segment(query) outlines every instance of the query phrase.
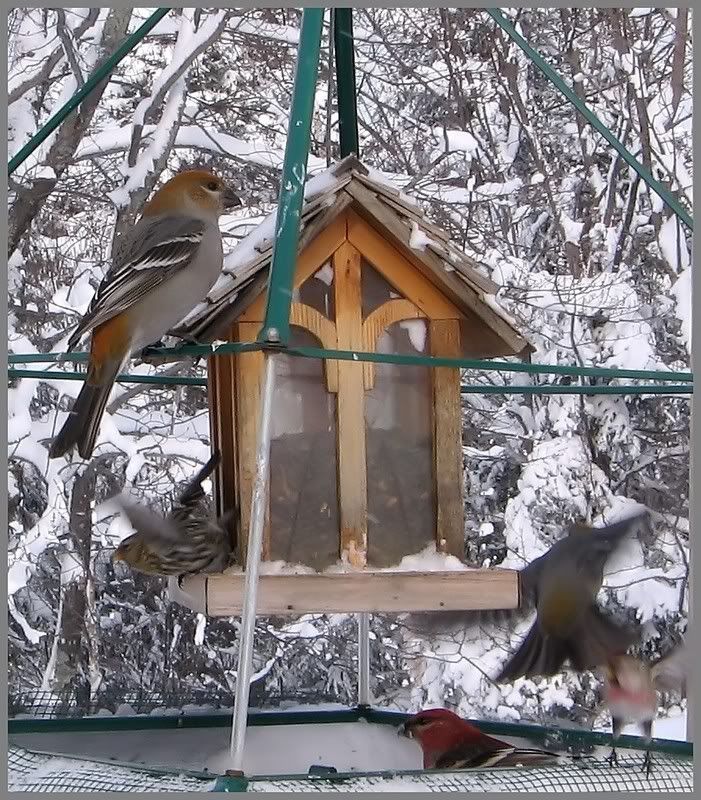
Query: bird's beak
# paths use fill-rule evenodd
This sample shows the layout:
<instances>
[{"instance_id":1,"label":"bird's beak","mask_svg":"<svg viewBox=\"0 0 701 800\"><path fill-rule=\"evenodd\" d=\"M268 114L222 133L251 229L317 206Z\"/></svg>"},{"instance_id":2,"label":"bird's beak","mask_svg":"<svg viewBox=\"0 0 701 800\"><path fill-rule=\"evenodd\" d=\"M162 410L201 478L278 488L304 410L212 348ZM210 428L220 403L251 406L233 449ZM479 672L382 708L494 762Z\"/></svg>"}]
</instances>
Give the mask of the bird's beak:
<instances>
[{"instance_id":1,"label":"bird's beak","mask_svg":"<svg viewBox=\"0 0 701 800\"><path fill-rule=\"evenodd\" d=\"M235 192L231 188L227 187L224 192L223 197L223 202L225 209L229 209L242 205L241 200Z\"/></svg>"}]
</instances>

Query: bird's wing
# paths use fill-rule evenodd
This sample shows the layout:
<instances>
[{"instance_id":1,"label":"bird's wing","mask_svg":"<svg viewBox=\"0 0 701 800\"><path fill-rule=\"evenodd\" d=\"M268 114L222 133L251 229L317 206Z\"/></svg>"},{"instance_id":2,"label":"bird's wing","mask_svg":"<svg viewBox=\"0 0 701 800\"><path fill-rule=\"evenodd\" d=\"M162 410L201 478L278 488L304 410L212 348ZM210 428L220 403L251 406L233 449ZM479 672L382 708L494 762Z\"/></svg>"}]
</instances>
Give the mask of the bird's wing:
<instances>
[{"instance_id":1,"label":"bird's wing","mask_svg":"<svg viewBox=\"0 0 701 800\"><path fill-rule=\"evenodd\" d=\"M535 559L519 571L519 582L521 597L521 607L531 607L536 604L538 583L545 567L556 563L560 560L583 558L589 560L605 560L622 542L634 527L640 524L650 527L650 513L646 511L601 528L594 528L581 524L570 525L567 536L559 540L543 555Z\"/></svg>"},{"instance_id":2,"label":"bird's wing","mask_svg":"<svg viewBox=\"0 0 701 800\"><path fill-rule=\"evenodd\" d=\"M636 528L640 528L651 529L651 520L649 512L646 510L630 517L600 528L593 529L596 533L594 540L594 544L598 551L608 554L618 547L627 536L630 533Z\"/></svg>"},{"instance_id":3,"label":"bird's wing","mask_svg":"<svg viewBox=\"0 0 701 800\"><path fill-rule=\"evenodd\" d=\"M451 610L447 611L437 611L413 612L403 615L402 622L411 632L420 636L429 637L442 634L448 634L467 629L481 620L480 611L474 611Z\"/></svg>"},{"instance_id":4,"label":"bird's wing","mask_svg":"<svg viewBox=\"0 0 701 800\"><path fill-rule=\"evenodd\" d=\"M510 767L525 766L552 763L561 759L560 755L546 751L535 749L513 747L493 754L487 763L481 765L485 767Z\"/></svg>"},{"instance_id":5,"label":"bird's wing","mask_svg":"<svg viewBox=\"0 0 701 800\"><path fill-rule=\"evenodd\" d=\"M542 630L536 620L517 649L507 660L494 680L498 683L515 681L519 677L523 676L530 677L537 675L549 676L559 671L567 656L568 650L566 641L548 636Z\"/></svg>"},{"instance_id":6,"label":"bird's wing","mask_svg":"<svg viewBox=\"0 0 701 800\"><path fill-rule=\"evenodd\" d=\"M654 663L651 668L651 676L656 688L662 691L679 691L686 695L688 677L690 670L690 653L685 643L680 643L668 654Z\"/></svg>"},{"instance_id":7,"label":"bird's wing","mask_svg":"<svg viewBox=\"0 0 701 800\"><path fill-rule=\"evenodd\" d=\"M136 532L148 546L155 550L163 546L168 546L182 538L182 534L178 527L169 519L156 514L143 505L132 503L121 496L116 499Z\"/></svg>"},{"instance_id":8,"label":"bird's wing","mask_svg":"<svg viewBox=\"0 0 701 800\"><path fill-rule=\"evenodd\" d=\"M435 769L446 769L486 768L523 766L550 763L561 759L558 754L535 749L519 748L503 743L498 748L493 749L485 744L478 743L461 745L448 751L438 758L435 763Z\"/></svg>"},{"instance_id":9,"label":"bird's wing","mask_svg":"<svg viewBox=\"0 0 701 800\"><path fill-rule=\"evenodd\" d=\"M237 503L235 507L226 511L217 519L216 523L220 528L228 533L232 535L232 547L235 548L238 542L239 528L239 507ZM233 522L235 527L230 531Z\"/></svg>"},{"instance_id":10,"label":"bird's wing","mask_svg":"<svg viewBox=\"0 0 701 800\"><path fill-rule=\"evenodd\" d=\"M205 497L204 489L201 484L214 472L221 460L221 453L216 449L208 461L191 480L180 495L176 503L168 516L170 519L181 521L190 516L202 502Z\"/></svg>"},{"instance_id":11,"label":"bird's wing","mask_svg":"<svg viewBox=\"0 0 701 800\"><path fill-rule=\"evenodd\" d=\"M519 581L519 607L523 609L530 609L535 607L537 603L537 588L540 577L547 562L550 551L532 561L519 571L518 579Z\"/></svg>"},{"instance_id":12,"label":"bird's wing","mask_svg":"<svg viewBox=\"0 0 701 800\"><path fill-rule=\"evenodd\" d=\"M191 263L202 241L206 227L203 221L185 215L159 215L141 219L130 234L127 241L114 257L113 263L100 284L86 313L68 341L68 351L76 346L84 334L129 308L159 285Z\"/></svg>"},{"instance_id":13,"label":"bird's wing","mask_svg":"<svg viewBox=\"0 0 701 800\"><path fill-rule=\"evenodd\" d=\"M576 630L569 639L569 658L572 668L579 671L605 666L612 656L625 653L628 648L640 641L641 629L637 624L617 622L602 612L595 602L590 607Z\"/></svg>"},{"instance_id":14,"label":"bird's wing","mask_svg":"<svg viewBox=\"0 0 701 800\"><path fill-rule=\"evenodd\" d=\"M514 749L502 743L495 749L485 746L479 741L462 743L450 749L437 758L434 765L435 769L463 769L484 766L496 753L500 753L507 749Z\"/></svg>"}]
</instances>

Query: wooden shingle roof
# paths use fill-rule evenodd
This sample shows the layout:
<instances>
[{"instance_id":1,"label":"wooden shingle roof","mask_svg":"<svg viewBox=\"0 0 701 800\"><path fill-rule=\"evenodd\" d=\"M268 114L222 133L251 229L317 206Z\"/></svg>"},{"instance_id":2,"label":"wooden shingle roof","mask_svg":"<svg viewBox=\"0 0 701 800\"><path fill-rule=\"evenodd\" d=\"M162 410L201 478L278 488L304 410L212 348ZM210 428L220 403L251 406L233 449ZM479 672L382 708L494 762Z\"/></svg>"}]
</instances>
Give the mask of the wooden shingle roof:
<instances>
[{"instance_id":1,"label":"wooden shingle roof","mask_svg":"<svg viewBox=\"0 0 701 800\"><path fill-rule=\"evenodd\" d=\"M407 195L388 185L370 177L368 169L354 156L349 156L307 182L300 223L299 252L349 206L376 228L404 254L424 276L460 308L477 315L505 344L513 354L523 354L533 350L495 298L499 286L479 272L477 263L452 243L446 233L426 219L419 206ZM205 301L197 305L174 332L208 343L222 335L266 287L271 262L275 228L275 210L226 257L223 271Z\"/></svg>"}]
</instances>

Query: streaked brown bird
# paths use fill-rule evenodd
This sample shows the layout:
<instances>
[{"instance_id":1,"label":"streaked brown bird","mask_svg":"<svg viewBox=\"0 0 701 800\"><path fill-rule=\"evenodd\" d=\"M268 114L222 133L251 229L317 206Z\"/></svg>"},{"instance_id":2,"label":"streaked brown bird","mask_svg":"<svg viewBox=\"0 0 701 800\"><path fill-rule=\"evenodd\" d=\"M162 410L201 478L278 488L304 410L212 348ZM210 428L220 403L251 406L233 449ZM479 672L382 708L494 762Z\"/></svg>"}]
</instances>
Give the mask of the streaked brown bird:
<instances>
[{"instance_id":1,"label":"streaked brown bird","mask_svg":"<svg viewBox=\"0 0 701 800\"><path fill-rule=\"evenodd\" d=\"M527 565L518 575L523 608L535 606L537 618L517 651L508 660L497 677L496 681L512 681L521 676L550 676L560 671L566 660L578 672L606 664L612 655L624 653L640 636L636 627L617 624L603 614L596 601L603 579L603 571L607 560L633 530L642 525L650 529L650 515L646 512L598 529L582 525L572 525L568 535L554 544L547 553Z\"/></svg>"},{"instance_id":2,"label":"streaked brown bird","mask_svg":"<svg viewBox=\"0 0 701 800\"><path fill-rule=\"evenodd\" d=\"M604 682L603 697L612 717L613 746L608 759L610 764L617 764L616 743L624 726L629 723L637 723L643 733L647 747L642 767L649 777L652 766L650 747L652 735L652 725L657 713L658 704L657 691L679 692L686 697L691 655L683 642L665 656L649 664L628 655L613 656L604 667Z\"/></svg>"},{"instance_id":3,"label":"streaked brown bird","mask_svg":"<svg viewBox=\"0 0 701 800\"><path fill-rule=\"evenodd\" d=\"M149 575L176 576L200 573L220 573L232 563L234 556L234 544L229 526L237 516L237 508L217 518L212 515L202 485L220 463L221 455L216 451L187 486L167 516L162 518L143 505L131 503L123 498L116 498L136 532L122 541L112 556L114 561L122 561L135 570Z\"/></svg>"}]
</instances>

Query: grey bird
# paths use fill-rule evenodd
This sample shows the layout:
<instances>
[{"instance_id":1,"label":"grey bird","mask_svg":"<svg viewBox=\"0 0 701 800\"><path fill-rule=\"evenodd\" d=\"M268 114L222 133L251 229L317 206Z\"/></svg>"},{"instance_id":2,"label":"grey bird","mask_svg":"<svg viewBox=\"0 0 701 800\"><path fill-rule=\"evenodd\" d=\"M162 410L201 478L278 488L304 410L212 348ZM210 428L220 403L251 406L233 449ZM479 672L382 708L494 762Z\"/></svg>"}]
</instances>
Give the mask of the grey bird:
<instances>
[{"instance_id":1,"label":"grey bird","mask_svg":"<svg viewBox=\"0 0 701 800\"><path fill-rule=\"evenodd\" d=\"M550 676L558 672L567 660L576 671L594 668L607 663L611 655L622 653L639 638L637 626L618 624L606 617L597 604L596 598L603 581L603 571L607 560L633 530L642 525L650 529L650 518L647 511L599 529L573 524L567 536L555 543L548 552L527 565L518 575L523 608L536 607L536 619L517 651L509 658L497 677L497 681L512 681L521 676Z\"/></svg>"},{"instance_id":2,"label":"grey bird","mask_svg":"<svg viewBox=\"0 0 701 800\"><path fill-rule=\"evenodd\" d=\"M68 351L72 350L86 333L91 332L90 353L86 380L62 428L52 442L49 452L51 458L60 457L76 446L81 457L87 459L91 457L104 411L115 380L132 354L159 340L189 313L196 304L203 301L220 274L223 263L222 238L217 219L226 210L241 202L219 177L203 170L181 172L166 183L145 207L141 219L124 238L86 313L68 342Z\"/></svg>"}]
</instances>

